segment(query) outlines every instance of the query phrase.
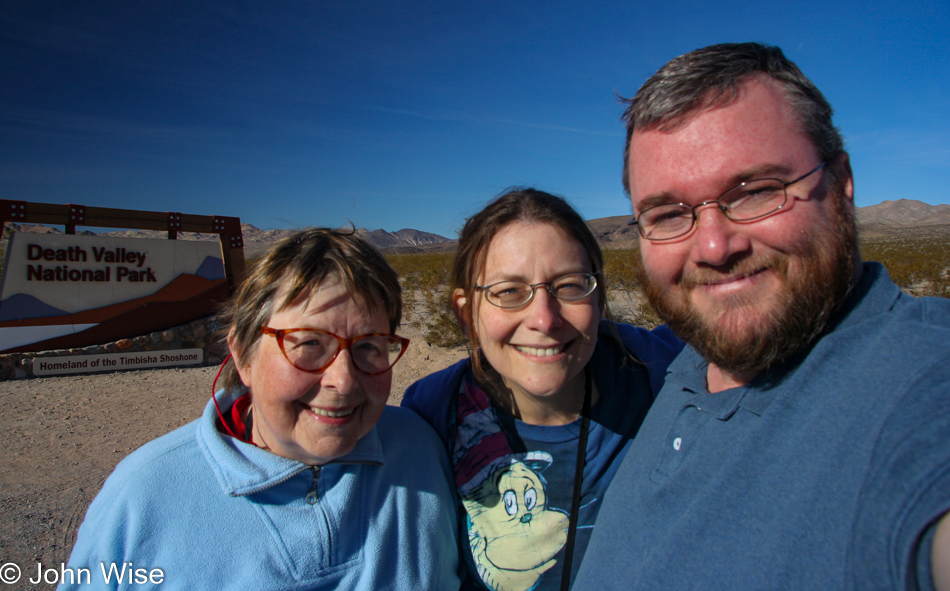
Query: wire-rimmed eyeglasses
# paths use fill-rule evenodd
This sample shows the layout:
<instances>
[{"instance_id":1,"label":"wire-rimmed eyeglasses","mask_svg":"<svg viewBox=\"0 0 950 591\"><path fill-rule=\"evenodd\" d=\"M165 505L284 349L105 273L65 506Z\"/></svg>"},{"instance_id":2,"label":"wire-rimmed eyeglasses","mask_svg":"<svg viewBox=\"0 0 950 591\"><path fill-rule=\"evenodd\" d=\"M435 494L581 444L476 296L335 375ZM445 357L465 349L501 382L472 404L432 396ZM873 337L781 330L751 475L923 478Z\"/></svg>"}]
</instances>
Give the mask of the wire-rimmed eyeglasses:
<instances>
[{"instance_id":1,"label":"wire-rimmed eyeglasses","mask_svg":"<svg viewBox=\"0 0 950 591\"><path fill-rule=\"evenodd\" d=\"M697 218L696 209L713 204L729 219L736 222L751 221L766 217L782 209L788 201L787 187L801 181L822 169L827 163L823 162L807 173L789 182L773 178L756 179L744 182L723 193L718 199L709 200L693 206L683 203L664 204L648 208L629 221L627 225L638 225L640 236L652 241L663 241L676 239L689 233L694 227Z\"/></svg>"},{"instance_id":2,"label":"wire-rimmed eyeglasses","mask_svg":"<svg viewBox=\"0 0 950 591\"><path fill-rule=\"evenodd\" d=\"M476 286L475 290L484 293L486 300L497 307L506 308L515 308L526 304L532 300L536 289L543 287L554 297L561 301L572 302L581 300L593 293L597 286L596 273L572 273L560 277L550 282L533 284L517 281L504 281L484 286Z\"/></svg>"},{"instance_id":3,"label":"wire-rimmed eyeglasses","mask_svg":"<svg viewBox=\"0 0 950 591\"><path fill-rule=\"evenodd\" d=\"M267 326L260 328L263 334L276 337L278 345L286 359L295 367L303 372L316 373L324 371L332 364L342 349L348 350L356 368L363 373L370 375L376 375L386 372L400 359L408 346L410 339L390 334L369 334L357 336L349 339L325 331L307 328L275 329Z\"/></svg>"}]
</instances>

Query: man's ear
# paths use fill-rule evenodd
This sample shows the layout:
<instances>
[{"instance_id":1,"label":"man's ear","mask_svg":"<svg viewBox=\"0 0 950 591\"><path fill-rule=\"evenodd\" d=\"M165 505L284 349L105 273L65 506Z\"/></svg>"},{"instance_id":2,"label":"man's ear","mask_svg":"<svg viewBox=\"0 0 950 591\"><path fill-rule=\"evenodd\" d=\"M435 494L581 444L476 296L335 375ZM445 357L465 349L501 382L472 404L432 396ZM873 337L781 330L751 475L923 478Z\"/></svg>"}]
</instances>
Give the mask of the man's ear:
<instances>
[{"instance_id":1,"label":"man's ear","mask_svg":"<svg viewBox=\"0 0 950 591\"><path fill-rule=\"evenodd\" d=\"M251 376L250 364L244 364L243 353L237 345L237 341L234 332L233 328L229 331L227 339L228 347L232 357L232 360L242 382L249 387Z\"/></svg>"},{"instance_id":2,"label":"man's ear","mask_svg":"<svg viewBox=\"0 0 950 591\"><path fill-rule=\"evenodd\" d=\"M463 332L468 338L469 334L469 319L471 312L471 307L463 289L458 288L453 291L452 298L452 305L455 316L458 323L462 329Z\"/></svg>"},{"instance_id":3,"label":"man's ear","mask_svg":"<svg viewBox=\"0 0 950 591\"><path fill-rule=\"evenodd\" d=\"M842 195L849 202L852 207L854 206L854 190L853 175L850 163L850 159L849 155L846 151L842 151L830 165L833 167L835 176Z\"/></svg>"}]
</instances>

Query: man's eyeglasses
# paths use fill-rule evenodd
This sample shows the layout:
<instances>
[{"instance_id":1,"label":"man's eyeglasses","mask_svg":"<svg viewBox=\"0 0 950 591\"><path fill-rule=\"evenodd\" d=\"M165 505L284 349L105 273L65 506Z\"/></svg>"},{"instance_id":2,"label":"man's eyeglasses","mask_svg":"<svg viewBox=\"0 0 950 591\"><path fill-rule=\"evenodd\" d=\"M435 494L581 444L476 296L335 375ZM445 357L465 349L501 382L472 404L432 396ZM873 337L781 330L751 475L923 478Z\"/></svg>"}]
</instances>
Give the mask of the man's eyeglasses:
<instances>
[{"instance_id":1,"label":"man's eyeglasses","mask_svg":"<svg viewBox=\"0 0 950 591\"><path fill-rule=\"evenodd\" d=\"M409 344L409 339L391 334L366 334L349 339L324 331L306 328L284 329L275 329L268 327L261 327L262 334L276 337L278 345L286 359L299 370L312 373L322 372L332 364L342 349L348 350L356 368L363 373L370 375L382 374L391 368L401 357Z\"/></svg>"},{"instance_id":2,"label":"man's eyeglasses","mask_svg":"<svg viewBox=\"0 0 950 591\"><path fill-rule=\"evenodd\" d=\"M516 281L504 281L485 286L476 286L475 290L484 293L486 300L497 307L506 308L515 308L527 304L533 297L536 289L543 287L554 297L563 301L572 302L584 299L592 293L597 287L596 273L572 273L560 277L551 282L532 284Z\"/></svg>"},{"instance_id":3,"label":"man's eyeglasses","mask_svg":"<svg viewBox=\"0 0 950 591\"><path fill-rule=\"evenodd\" d=\"M718 199L706 201L694 206L682 203L660 205L647 209L629 221L627 225L637 225L641 236L652 241L663 241L675 239L687 234L692 230L697 218L696 209L713 203L729 219L736 222L751 221L771 215L784 207L788 200L787 187L801 181L822 169L827 164L823 162L819 166L800 177L788 182L772 178L758 179L744 182L722 194Z\"/></svg>"}]
</instances>

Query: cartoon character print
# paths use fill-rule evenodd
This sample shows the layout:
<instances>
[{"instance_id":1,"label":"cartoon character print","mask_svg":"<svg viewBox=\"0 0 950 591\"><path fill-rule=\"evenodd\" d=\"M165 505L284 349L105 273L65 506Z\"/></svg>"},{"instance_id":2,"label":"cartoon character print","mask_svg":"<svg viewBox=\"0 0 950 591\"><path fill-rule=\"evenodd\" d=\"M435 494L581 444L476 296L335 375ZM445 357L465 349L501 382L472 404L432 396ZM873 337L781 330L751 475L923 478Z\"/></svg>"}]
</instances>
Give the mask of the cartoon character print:
<instances>
[{"instance_id":1,"label":"cartoon character print","mask_svg":"<svg viewBox=\"0 0 950 591\"><path fill-rule=\"evenodd\" d=\"M494 591L526 591L536 586L544 573L556 564L555 556L566 543L569 520L566 512L546 506L547 496L540 472L552 463L552 457L544 451L509 456L510 464L495 470L462 500L468 516L468 536L473 558L480 578Z\"/></svg>"},{"instance_id":2,"label":"cartoon character print","mask_svg":"<svg viewBox=\"0 0 950 591\"><path fill-rule=\"evenodd\" d=\"M474 565L480 578L493 591L527 591L538 585L543 574L557 564L555 557L566 543L569 516L565 511L547 507L548 496L542 472L552 464L554 458L546 451L515 451L486 393L470 380L462 383L456 405L455 439L452 460L457 488L466 513L467 533Z\"/></svg>"}]
</instances>

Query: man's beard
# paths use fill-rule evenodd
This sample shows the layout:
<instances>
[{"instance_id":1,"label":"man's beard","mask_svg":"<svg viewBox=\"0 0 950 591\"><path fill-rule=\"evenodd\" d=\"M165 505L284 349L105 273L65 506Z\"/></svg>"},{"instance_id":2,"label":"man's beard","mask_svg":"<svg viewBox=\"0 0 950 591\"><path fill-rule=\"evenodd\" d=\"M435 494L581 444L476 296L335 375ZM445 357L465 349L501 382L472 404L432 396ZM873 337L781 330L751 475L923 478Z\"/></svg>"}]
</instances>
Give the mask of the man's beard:
<instances>
[{"instance_id":1,"label":"man's beard","mask_svg":"<svg viewBox=\"0 0 950 591\"><path fill-rule=\"evenodd\" d=\"M857 236L853 214L840 191L835 185L826 197L834 200L829 228L814 228L817 237L793 253L737 260L726 268L699 270L681 279L676 291L666 289L650 279L644 271L643 277L649 302L680 338L695 348L706 360L725 372L744 375L757 375L807 347L825 328L846 299L852 286L857 254ZM703 313L689 302L690 288L706 280L738 276L764 267L770 268L784 283L784 288L773 295L776 301L766 303L742 294L724 297L722 311ZM800 261L800 268L794 271L790 264L794 260ZM768 314L762 314L763 305L768 308ZM750 317L759 321L750 322Z\"/></svg>"}]
</instances>

